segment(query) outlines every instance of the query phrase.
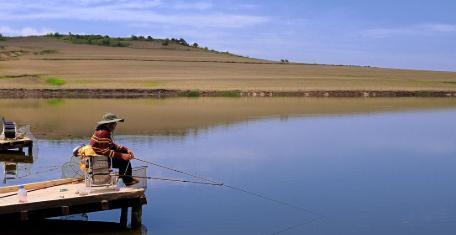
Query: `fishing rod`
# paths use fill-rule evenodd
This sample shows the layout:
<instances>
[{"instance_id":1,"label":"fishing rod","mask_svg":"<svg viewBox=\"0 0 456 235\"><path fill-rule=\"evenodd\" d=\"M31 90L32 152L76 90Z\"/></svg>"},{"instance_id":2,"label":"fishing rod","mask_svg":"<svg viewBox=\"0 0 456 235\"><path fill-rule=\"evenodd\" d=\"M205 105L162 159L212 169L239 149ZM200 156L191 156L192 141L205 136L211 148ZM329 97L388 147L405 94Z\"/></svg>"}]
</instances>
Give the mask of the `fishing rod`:
<instances>
[{"instance_id":1,"label":"fishing rod","mask_svg":"<svg viewBox=\"0 0 456 235\"><path fill-rule=\"evenodd\" d=\"M142 176L124 175L113 175L115 176L124 177L124 176L128 177L132 177L142 179L156 180L167 181L183 183L188 183L199 184L217 186L221 186L224 184L219 183L203 182L199 181L195 181L179 179L166 178L156 177Z\"/></svg>"},{"instance_id":2,"label":"fishing rod","mask_svg":"<svg viewBox=\"0 0 456 235\"><path fill-rule=\"evenodd\" d=\"M195 174L176 169L166 166L153 162L140 159L136 157L132 159L161 168L176 172L182 174L202 180L218 186L224 187L256 197L268 201L273 202L280 205L302 211L312 215L320 219L325 218L325 216L321 214L301 207L284 201L279 200L254 192L247 190L243 188L231 185L228 185L222 182L218 182L214 180L199 176Z\"/></svg>"}]
</instances>

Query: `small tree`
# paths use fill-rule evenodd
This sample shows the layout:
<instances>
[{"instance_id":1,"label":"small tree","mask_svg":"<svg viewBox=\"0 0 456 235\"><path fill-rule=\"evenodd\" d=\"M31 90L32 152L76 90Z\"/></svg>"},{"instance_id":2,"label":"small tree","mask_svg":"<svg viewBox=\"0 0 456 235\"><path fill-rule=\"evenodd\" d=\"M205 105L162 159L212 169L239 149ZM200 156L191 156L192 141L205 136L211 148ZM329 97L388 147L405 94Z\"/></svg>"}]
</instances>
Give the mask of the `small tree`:
<instances>
[{"instance_id":1,"label":"small tree","mask_svg":"<svg viewBox=\"0 0 456 235\"><path fill-rule=\"evenodd\" d=\"M149 41L153 41L153 38L151 36L147 36L147 40Z\"/></svg>"},{"instance_id":2,"label":"small tree","mask_svg":"<svg viewBox=\"0 0 456 235\"><path fill-rule=\"evenodd\" d=\"M138 40L138 37L134 35L131 35L131 40Z\"/></svg>"},{"instance_id":3,"label":"small tree","mask_svg":"<svg viewBox=\"0 0 456 235\"><path fill-rule=\"evenodd\" d=\"M108 46L112 43L111 42L109 38L105 38L101 40L101 44L107 46Z\"/></svg>"},{"instance_id":4,"label":"small tree","mask_svg":"<svg viewBox=\"0 0 456 235\"><path fill-rule=\"evenodd\" d=\"M0 41L6 40L5 39L5 38L1 33L0 35Z\"/></svg>"},{"instance_id":5,"label":"small tree","mask_svg":"<svg viewBox=\"0 0 456 235\"><path fill-rule=\"evenodd\" d=\"M178 40L176 41L181 45L185 46L189 46L189 44L182 38L181 38Z\"/></svg>"},{"instance_id":6,"label":"small tree","mask_svg":"<svg viewBox=\"0 0 456 235\"><path fill-rule=\"evenodd\" d=\"M192 44L192 47L197 48L199 47L198 42L197 44L196 42Z\"/></svg>"}]
</instances>

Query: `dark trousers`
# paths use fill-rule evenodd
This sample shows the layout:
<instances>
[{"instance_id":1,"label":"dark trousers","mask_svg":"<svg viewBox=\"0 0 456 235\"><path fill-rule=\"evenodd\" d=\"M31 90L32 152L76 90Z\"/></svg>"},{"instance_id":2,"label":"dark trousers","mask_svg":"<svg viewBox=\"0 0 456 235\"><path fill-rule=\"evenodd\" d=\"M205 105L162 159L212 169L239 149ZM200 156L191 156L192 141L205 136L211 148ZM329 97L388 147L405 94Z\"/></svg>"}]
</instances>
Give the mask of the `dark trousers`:
<instances>
[{"instance_id":1,"label":"dark trousers","mask_svg":"<svg viewBox=\"0 0 456 235\"><path fill-rule=\"evenodd\" d=\"M132 180L132 169L131 164L128 163L131 161L120 159L122 158L113 158L112 160L113 168L118 168L120 177L122 178L124 182L128 182Z\"/></svg>"}]
</instances>

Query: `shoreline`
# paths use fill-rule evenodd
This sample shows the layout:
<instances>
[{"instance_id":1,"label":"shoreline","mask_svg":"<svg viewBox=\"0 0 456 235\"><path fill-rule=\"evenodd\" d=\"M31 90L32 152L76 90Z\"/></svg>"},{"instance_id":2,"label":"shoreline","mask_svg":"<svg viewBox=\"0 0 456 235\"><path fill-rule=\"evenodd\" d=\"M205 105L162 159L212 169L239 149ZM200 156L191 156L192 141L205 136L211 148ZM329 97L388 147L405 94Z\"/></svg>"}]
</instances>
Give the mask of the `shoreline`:
<instances>
[{"instance_id":1,"label":"shoreline","mask_svg":"<svg viewBox=\"0 0 456 235\"><path fill-rule=\"evenodd\" d=\"M255 90L244 91L236 90L219 91L215 90L187 90L165 89L36 89L14 88L4 88L0 90L0 98L145 98L149 97L154 98L181 97L456 97L456 91L422 90L411 91L391 90L320 90L298 91L277 91Z\"/></svg>"}]
</instances>

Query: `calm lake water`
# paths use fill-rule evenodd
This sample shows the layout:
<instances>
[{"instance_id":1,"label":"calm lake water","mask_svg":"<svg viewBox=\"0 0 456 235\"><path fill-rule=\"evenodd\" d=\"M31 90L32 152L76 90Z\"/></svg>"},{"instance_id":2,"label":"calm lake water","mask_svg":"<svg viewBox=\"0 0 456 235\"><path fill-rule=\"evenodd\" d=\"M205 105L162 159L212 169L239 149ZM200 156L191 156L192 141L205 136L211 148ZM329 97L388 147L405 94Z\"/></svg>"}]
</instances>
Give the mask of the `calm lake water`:
<instances>
[{"instance_id":1,"label":"calm lake water","mask_svg":"<svg viewBox=\"0 0 456 235\"><path fill-rule=\"evenodd\" d=\"M445 107L435 109L366 113L308 116L267 117L201 129L182 135L116 135L114 141L134 149L137 157L194 173L301 207L308 211L298 210L223 187L166 182L149 180L147 192L148 204L143 209L143 230L134 234L354 234L456 234L456 188L452 185L456 177L456 108ZM35 155L36 161L30 166L21 166L22 174L33 173L28 177L7 181L6 185L10 185L56 178L61 176L61 170L51 170L69 160L72 148L81 143L86 143L87 139L53 140L38 138ZM88 214L90 221L119 221L120 210ZM191 178L151 166L148 170L148 176L187 179ZM133 161L134 166L145 165L141 162ZM126 122L120 125L130 125Z\"/></svg>"}]
</instances>

